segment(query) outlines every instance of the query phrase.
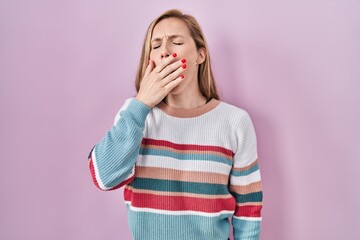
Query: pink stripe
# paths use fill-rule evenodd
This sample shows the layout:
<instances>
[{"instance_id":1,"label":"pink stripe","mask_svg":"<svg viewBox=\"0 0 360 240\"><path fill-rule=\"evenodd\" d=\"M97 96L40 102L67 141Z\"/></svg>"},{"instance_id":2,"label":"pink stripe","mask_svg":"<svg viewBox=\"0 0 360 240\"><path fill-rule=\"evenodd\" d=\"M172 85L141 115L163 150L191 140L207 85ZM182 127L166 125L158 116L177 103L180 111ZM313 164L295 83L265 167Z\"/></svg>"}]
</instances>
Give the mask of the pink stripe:
<instances>
[{"instance_id":1,"label":"pink stripe","mask_svg":"<svg viewBox=\"0 0 360 240\"><path fill-rule=\"evenodd\" d=\"M124 191L124 195L125 201L131 201L131 205L135 207L144 208L148 208L164 210L181 211L189 210L209 213L213 213L223 211L223 210L234 211L236 203L233 197L223 199L221 198L208 199L200 198L185 196L172 196L160 195L144 193L136 193L129 189L125 188Z\"/></svg>"},{"instance_id":2,"label":"pink stripe","mask_svg":"<svg viewBox=\"0 0 360 240\"><path fill-rule=\"evenodd\" d=\"M187 144L178 144L174 143L164 140L160 140L145 138L144 139L143 137L142 144L147 145L164 146L179 150L193 150L210 151L219 152L229 156L229 157L233 157L234 153L230 150L222 147L216 146L205 145Z\"/></svg>"},{"instance_id":3,"label":"pink stripe","mask_svg":"<svg viewBox=\"0 0 360 240\"><path fill-rule=\"evenodd\" d=\"M234 215L238 217L244 216L245 217L261 217L261 212L262 206L249 205L247 206L239 206L237 207Z\"/></svg>"}]
</instances>

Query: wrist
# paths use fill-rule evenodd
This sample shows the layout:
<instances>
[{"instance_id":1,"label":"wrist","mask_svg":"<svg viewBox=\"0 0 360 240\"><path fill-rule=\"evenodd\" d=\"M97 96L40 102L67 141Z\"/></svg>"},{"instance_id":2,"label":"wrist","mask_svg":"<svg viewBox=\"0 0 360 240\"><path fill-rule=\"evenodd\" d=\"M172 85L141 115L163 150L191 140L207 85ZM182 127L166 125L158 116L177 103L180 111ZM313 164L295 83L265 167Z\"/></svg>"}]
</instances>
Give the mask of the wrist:
<instances>
[{"instance_id":1,"label":"wrist","mask_svg":"<svg viewBox=\"0 0 360 240\"><path fill-rule=\"evenodd\" d=\"M136 99L142 103L144 104L151 109L153 108L153 106L140 98L137 96L134 98Z\"/></svg>"}]
</instances>

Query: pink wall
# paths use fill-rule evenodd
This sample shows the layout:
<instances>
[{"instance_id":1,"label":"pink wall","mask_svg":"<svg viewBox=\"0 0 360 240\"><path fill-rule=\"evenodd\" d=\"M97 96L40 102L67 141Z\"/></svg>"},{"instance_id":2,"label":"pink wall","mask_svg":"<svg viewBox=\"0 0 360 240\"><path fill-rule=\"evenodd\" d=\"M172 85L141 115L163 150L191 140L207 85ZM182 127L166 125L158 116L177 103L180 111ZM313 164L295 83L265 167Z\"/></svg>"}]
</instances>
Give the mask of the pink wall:
<instances>
[{"instance_id":1,"label":"pink wall","mask_svg":"<svg viewBox=\"0 0 360 240\"><path fill-rule=\"evenodd\" d=\"M102 192L92 185L87 163L87 155L91 148L111 126L114 116L125 99L135 93L133 83L143 37L147 26L153 18L167 9L177 7L196 16L203 28L208 40L222 99L247 109L252 117L257 131L264 190L264 203L262 240L360 240L359 216L360 188L356 186L359 181L360 91L360 2L351 0L315 1L216 1L143 1L142 5L137 1L125 4L115 0L101 1L88 0L80 1L0 1L0 105L1 109L0 140L1 159L0 164L0 239L58 240L63 239L131 239L127 223L122 191Z\"/></svg>"}]
</instances>

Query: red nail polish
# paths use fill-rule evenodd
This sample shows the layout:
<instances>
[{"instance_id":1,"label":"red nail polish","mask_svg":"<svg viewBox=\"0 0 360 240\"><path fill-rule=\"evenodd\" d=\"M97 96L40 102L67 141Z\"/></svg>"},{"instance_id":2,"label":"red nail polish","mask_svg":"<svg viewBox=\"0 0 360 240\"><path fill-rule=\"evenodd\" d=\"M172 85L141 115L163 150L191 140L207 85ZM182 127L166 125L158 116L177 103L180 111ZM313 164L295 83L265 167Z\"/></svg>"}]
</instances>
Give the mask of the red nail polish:
<instances>
[{"instance_id":1,"label":"red nail polish","mask_svg":"<svg viewBox=\"0 0 360 240\"><path fill-rule=\"evenodd\" d=\"M172 55L174 58L178 56L176 55L178 54L174 53Z\"/></svg>"},{"instance_id":2,"label":"red nail polish","mask_svg":"<svg viewBox=\"0 0 360 240\"><path fill-rule=\"evenodd\" d=\"M183 75L181 75L181 77L183 80L185 76Z\"/></svg>"},{"instance_id":3,"label":"red nail polish","mask_svg":"<svg viewBox=\"0 0 360 240\"><path fill-rule=\"evenodd\" d=\"M186 59L182 59L181 61L182 63L186 63Z\"/></svg>"},{"instance_id":4,"label":"red nail polish","mask_svg":"<svg viewBox=\"0 0 360 240\"><path fill-rule=\"evenodd\" d=\"M186 64L183 64L182 67L184 69L186 69L187 65L186 67Z\"/></svg>"}]
</instances>

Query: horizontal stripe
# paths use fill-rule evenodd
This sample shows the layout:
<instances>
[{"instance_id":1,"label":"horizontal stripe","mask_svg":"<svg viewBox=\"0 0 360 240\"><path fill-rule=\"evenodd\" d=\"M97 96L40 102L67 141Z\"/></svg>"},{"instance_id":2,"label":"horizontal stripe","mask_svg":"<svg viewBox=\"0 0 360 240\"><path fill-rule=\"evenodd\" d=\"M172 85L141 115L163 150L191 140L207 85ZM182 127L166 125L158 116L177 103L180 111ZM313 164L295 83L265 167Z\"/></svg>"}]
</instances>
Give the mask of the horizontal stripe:
<instances>
[{"instance_id":1,"label":"horizontal stripe","mask_svg":"<svg viewBox=\"0 0 360 240\"><path fill-rule=\"evenodd\" d=\"M250 165L242 167L233 167L233 170L238 172L245 171L250 169L254 166L258 164L258 159L257 159L250 164Z\"/></svg>"},{"instance_id":2,"label":"horizontal stripe","mask_svg":"<svg viewBox=\"0 0 360 240\"><path fill-rule=\"evenodd\" d=\"M125 201L125 203L129 209L130 209L133 211L140 212L145 213L143 212L153 213L170 215L174 216L189 215L194 215L208 217L217 217L223 215L229 215L229 216L234 214L234 211L232 210L224 210L217 212L210 213L204 212L192 211L188 210L184 211L174 211L157 209L147 208L142 208L131 206L131 202L129 201Z\"/></svg>"},{"instance_id":3,"label":"horizontal stripe","mask_svg":"<svg viewBox=\"0 0 360 240\"><path fill-rule=\"evenodd\" d=\"M232 219L232 223L234 231L233 233L234 235L234 239L237 239L258 240L260 235L261 225L261 216L260 218L252 217L238 217L234 216Z\"/></svg>"},{"instance_id":4,"label":"horizontal stripe","mask_svg":"<svg viewBox=\"0 0 360 240\"><path fill-rule=\"evenodd\" d=\"M136 162L136 166L153 167L160 167L188 171L193 171L210 172L223 174L228 175L231 169L231 166L221 163L209 161L192 161L190 160L184 161L171 158L162 156L153 156L149 155L145 156L139 155Z\"/></svg>"},{"instance_id":5,"label":"horizontal stripe","mask_svg":"<svg viewBox=\"0 0 360 240\"><path fill-rule=\"evenodd\" d=\"M190 197L176 196L168 196L149 194L139 193L133 192L127 189L124 192L124 196L127 201L131 198L131 205L135 207L142 208L149 208L166 210L177 211L183 211L187 210L196 211L206 212L210 213L224 211L222 210L233 211L235 208L235 203L234 198L220 199L207 199Z\"/></svg>"},{"instance_id":6,"label":"horizontal stripe","mask_svg":"<svg viewBox=\"0 0 360 240\"><path fill-rule=\"evenodd\" d=\"M134 192L140 193L144 193L157 195L176 196L184 196L202 198L209 198L213 199L215 198L219 199L230 198L234 196L229 193L230 194L218 195L213 195L199 194L183 192L168 192L149 190L139 189L135 189L131 186L130 185L126 185L125 188Z\"/></svg>"},{"instance_id":7,"label":"horizontal stripe","mask_svg":"<svg viewBox=\"0 0 360 240\"><path fill-rule=\"evenodd\" d=\"M179 155L203 155L211 155L226 159L230 162L232 162L233 158L225 154L217 152L200 150L175 150L171 148L162 146L158 146L154 147L150 145L146 145L142 144L141 147L142 149L146 149L153 150L153 152L157 152L155 151L158 150L161 152L166 152L175 153Z\"/></svg>"},{"instance_id":8,"label":"horizontal stripe","mask_svg":"<svg viewBox=\"0 0 360 240\"><path fill-rule=\"evenodd\" d=\"M155 149L145 148L140 148L139 154L143 155L147 155L164 156L169 157L180 160L188 160L207 161L211 161L223 163L231 166L232 165L232 161L226 158L219 156L211 154L199 153L201 154L189 153L178 153L166 150Z\"/></svg>"},{"instance_id":9,"label":"horizontal stripe","mask_svg":"<svg viewBox=\"0 0 360 240\"><path fill-rule=\"evenodd\" d=\"M262 206L241 206L237 207L235 212L234 215L238 217L261 217L261 212Z\"/></svg>"},{"instance_id":10,"label":"horizontal stripe","mask_svg":"<svg viewBox=\"0 0 360 240\"><path fill-rule=\"evenodd\" d=\"M235 176L231 176L230 180L230 184L235 185L241 186L248 185L252 183L257 182L261 180L260 171L258 170L246 176L238 176L240 177Z\"/></svg>"},{"instance_id":11,"label":"horizontal stripe","mask_svg":"<svg viewBox=\"0 0 360 240\"><path fill-rule=\"evenodd\" d=\"M231 172L231 175L236 176L245 176L250 174L258 170L259 170L258 164L255 164L255 165L248 169L244 170L238 171L233 168Z\"/></svg>"},{"instance_id":12,"label":"horizontal stripe","mask_svg":"<svg viewBox=\"0 0 360 240\"><path fill-rule=\"evenodd\" d=\"M257 222L260 221L262 221L262 217L237 217L235 215L233 221L234 219L238 220L251 221Z\"/></svg>"},{"instance_id":13,"label":"horizontal stripe","mask_svg":"<svg viewBox=\"0 0 360 240\"><path fill-rule=\"evenodd\" d=\"M175 180L180 181L180 180L192 182L214 183L227 185L228 181L228 176L224 174L212 173L203 172L195 171L184 171L173 169L153 167L148 167L136 166L136 177L145 178L163 179L168 180Z\"/></svg>"},{"instance_id":14,"label":"horizontal stripe","mask_svg":"<svg viewBox=\"0 0 360 240\"><path fill-rule=\"evenodd\" d=\"M245 194L253 192L257 192L262 191L262 186L260 181L246 185L242 186L232 185L231 183L229 188L231 192L234 192L240 194Z\"/></svg>"},{"instance_id":15,"label":"horizontal stripe","mask_svg":"<svg viewBox=\"0 0 360 240\"><path fill-rule=\"evenodd\" d=\"M145 145L161 147L167 147L176 150L187 151L185 150L205 151L216 152L224 154L230 158L231 160L234 155L234 153L229 149L223 148L223 147L207 145L189 144L179 144L164 140L160 140L145 138L143 138L142 143L142 145Z\"/></svg>"},{"instance_id":16,"label":"horizontal stripe","mask_svg":"<svg viewBox=\"0 0 360 240\"><path fill-rule=\"evenodd\" d=\"M163 146L158 146L146 145L142 144L141 147L144 148L148 149L161 150L168 151L180 154L203 154L219 156L227 159L230 161L234 160L233 159L232 157L220 152L209 151L199 150L176 150L169 147Z\"/></svg>"},{"instance_id":17,"label":"horizontal stripe","mask_svg":"<svg viewBox=\"0 0 360 240\"><path fill-rule=\"evenodd\" d=\"M234 193L235 198L237 203L254 202L262 202L263 198L263 196L262 192L253 192L255 193L243 194L238 194Z\"/></svg>"},{"instance_id":18,"label":"horizontal stripe","mask_svg":"<svg viewBox=\"0 0 360 240\"><path fill-rule=\"evenodd\" d=\"M178 181L166 180L154 179L140 178L136 177L133 182L132 185L134 188L141 189L153 190L171 192L184 192L204 194L221 195L227 194L229 193L228 189L226 185L218 184L200 183L188 182Z\"/></svg>"},{"instance_id":19,"label":"horizontal stripe","mask_svg":"<svg viewBox=\"0 0 360 240\"><path fill-rule=\"evenodd\" d=\"M245 206L249 205L256 206L261 206L264 204L261 202L247 202L243 203L238 203L235 205L240 206Z\"/></svg>"},{"instance_id":20,"label":"horizontal stripe","mask_svg":"<svg viewBox=\"0 0 360 240\"><path fill-rule=\"evenodd\" d=\"M228 238L231 225L228 217L231 216L231 212L225 211L217 213L207 213L192 211L173 211L152 209L140 208L141 209L126 204L129 219L128 224L132 233L132 239L139 240L210 240L224 240Z\"/></svg>"}]
</instances>

